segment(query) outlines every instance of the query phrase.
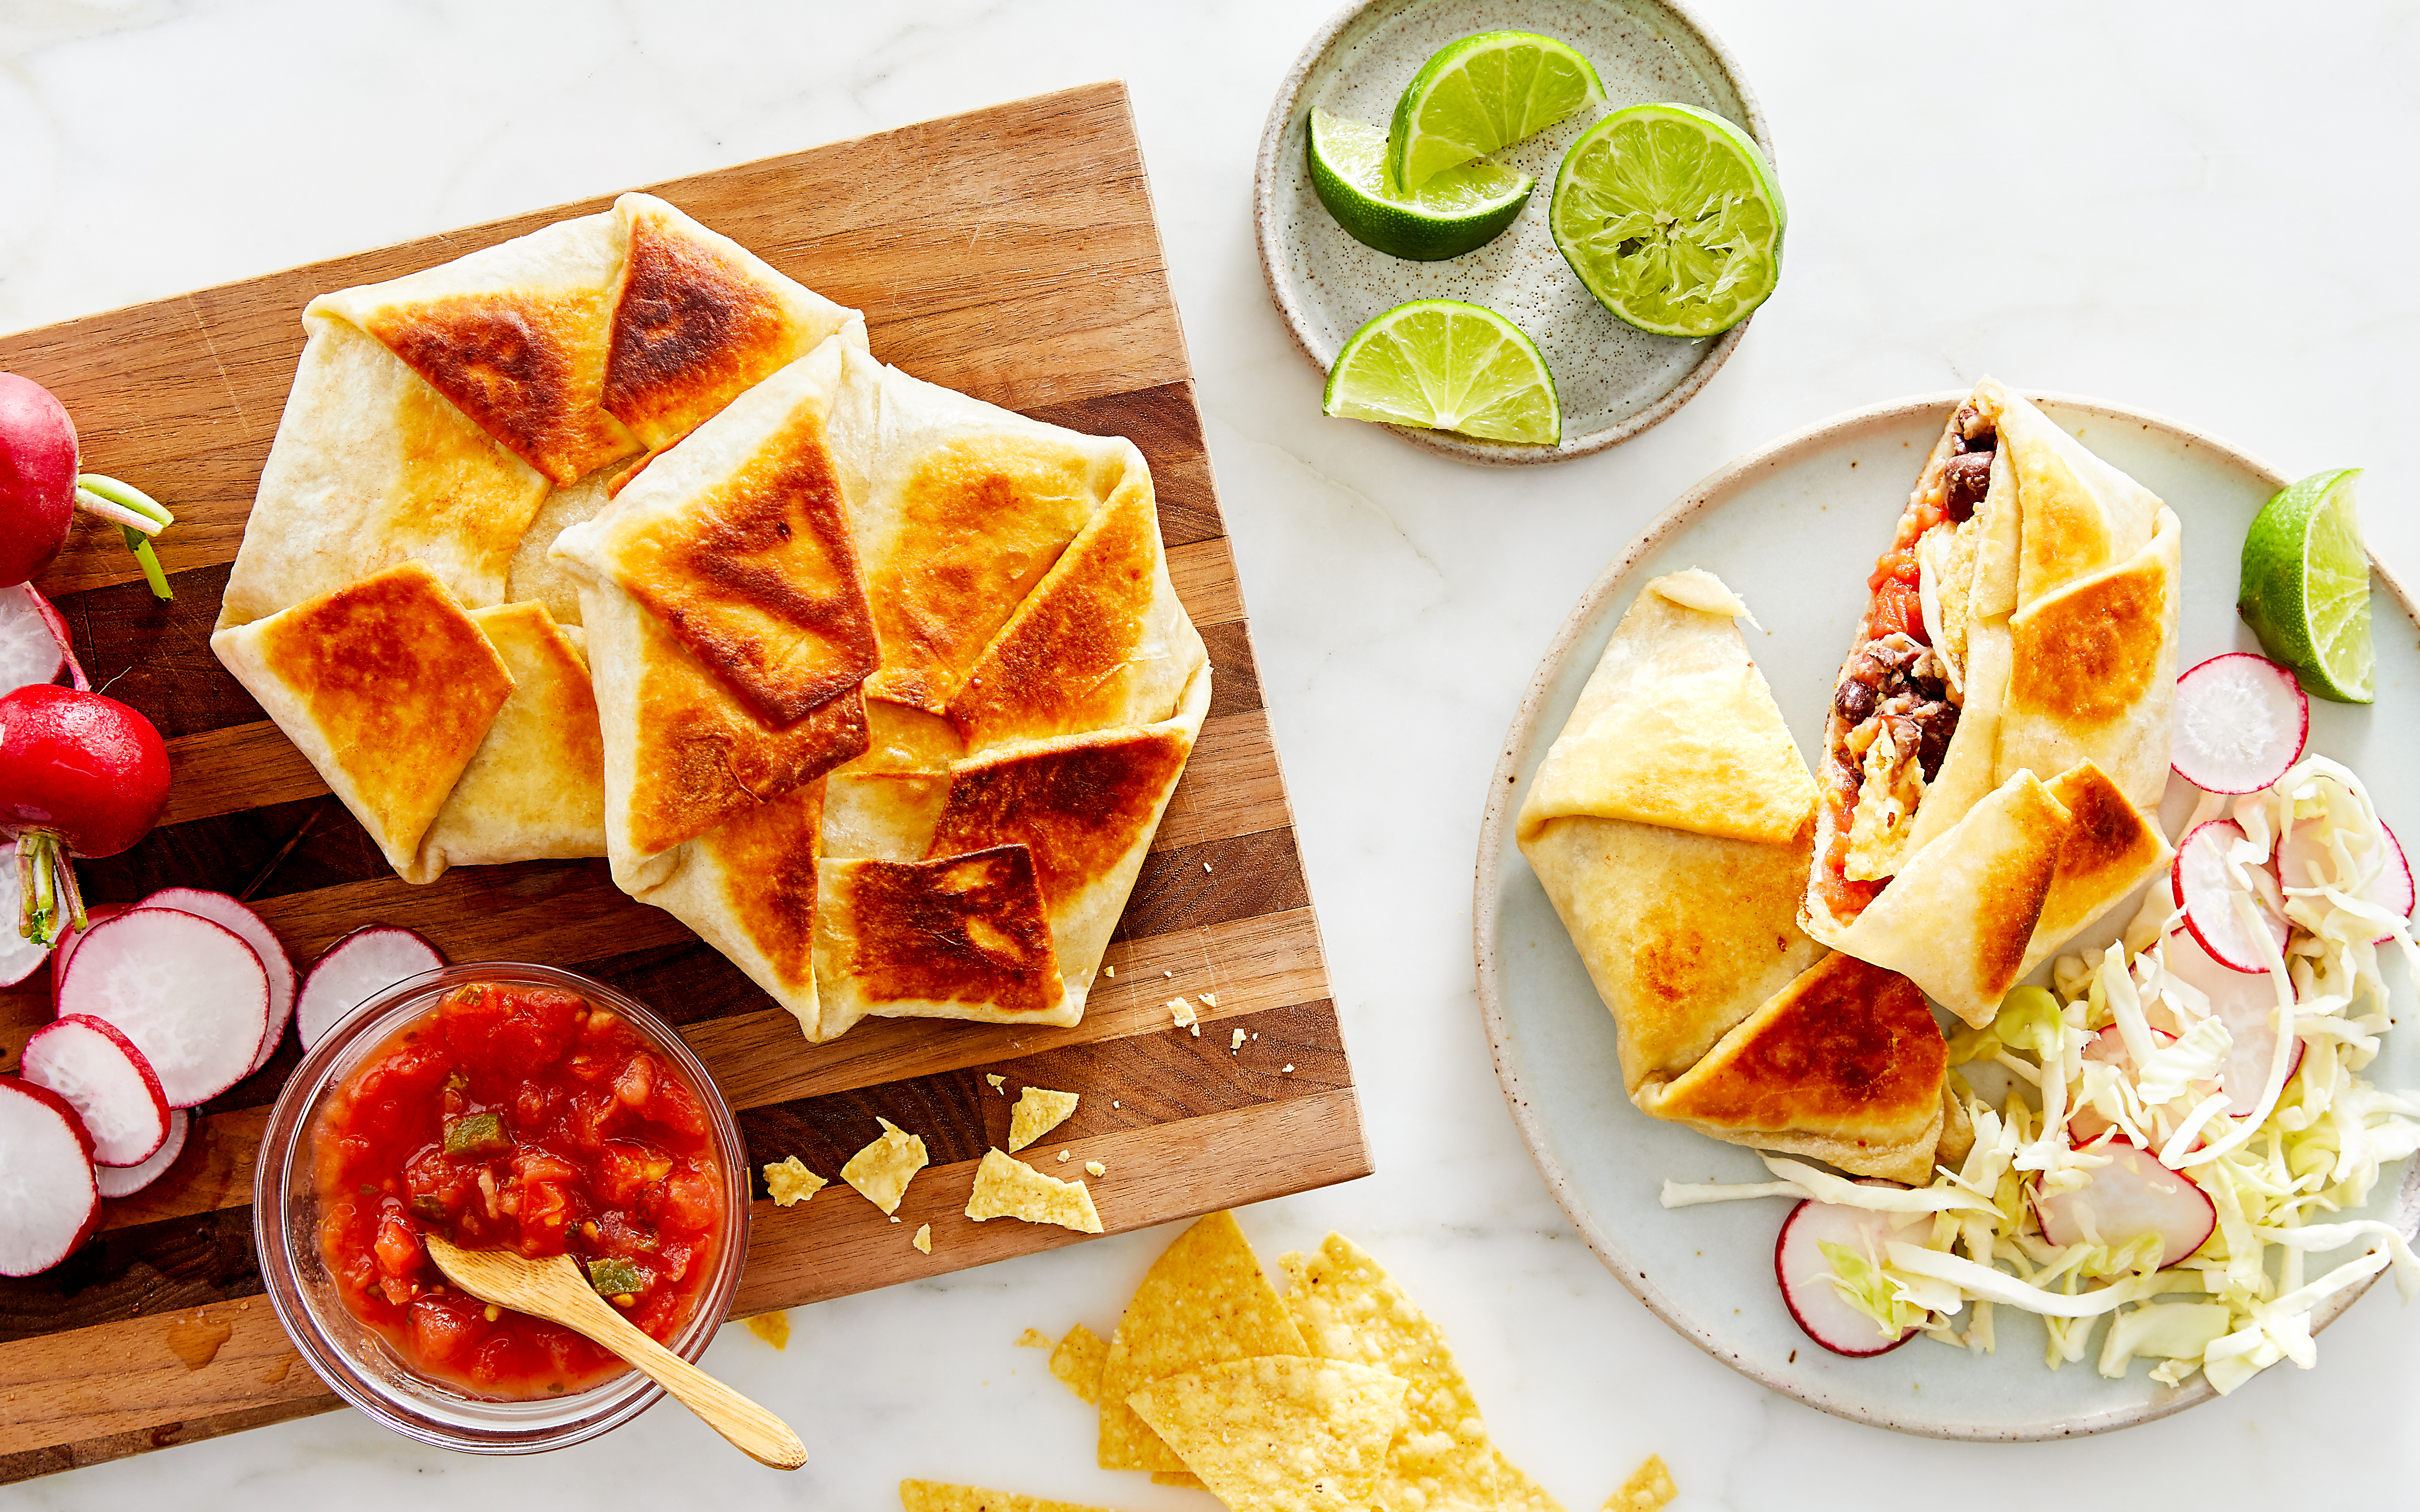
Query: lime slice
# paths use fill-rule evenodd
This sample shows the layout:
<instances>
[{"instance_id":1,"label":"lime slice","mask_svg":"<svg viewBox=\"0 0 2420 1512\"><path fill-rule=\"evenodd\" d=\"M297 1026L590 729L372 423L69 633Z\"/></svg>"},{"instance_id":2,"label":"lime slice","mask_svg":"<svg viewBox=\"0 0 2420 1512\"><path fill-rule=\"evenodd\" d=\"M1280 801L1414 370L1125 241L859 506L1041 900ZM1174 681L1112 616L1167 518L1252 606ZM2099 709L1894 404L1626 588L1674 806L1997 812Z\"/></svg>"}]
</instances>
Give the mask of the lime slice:
<instances>
[{"instance_id":1,"label":"lime slice","mask_svg":"<svg viewBox=\"0 0 2420 1512\"><path fill-rule=\"evenodd\" d=\"M1559 248L1585 285L1617 318L1650 332L1694 339L1720 332L1746 318L1772 292L1778 279L1786 208L1763 155L1749 136L1726 119L1684 104L1637 105L1608 115L1576 138L1562 159L1550 207L1550 226Z\"/></svg>"},{"instance_id":2,"label":"lime slice","mask_svg":"<svg viewBox=\"0 0 2420 1512\"><path fill-rule=\"evenodd\" d=\"M2343 469L2313 474L2280 491L2261 509L2249 529L2242 548L2239 611L2271 656L2292 667L2310 691L2337 702L2366 703L2374 700L2368 560L2352 500L2359 469Z\"/></svg>"},{"instance_id":3,"label":"lime slice","mask_svg":"<svg viewBox=\"0 0 2420 1512\"><path fill-rule=\"evenodd\" d=\"M1371 319L1348 339L1330 370L1324 399L1325 413L1342 418L1450 431L1488 440L1554 445L1559 439L1559 404L1551 374L1535 344L1516 325L1492 310L1464 301L1429 300L1403 303Z\"/></svg>"},{"instance_id":4,"label":"lime slice","mask_svg":"<svg viewBox=\"0 0 2420 1512\"><path fill-rule=\"evenodd\" d=\"M1376 127L1312 110L1308 126L1308 159L1312 183L1320 198L1344 230L1362 242L1388 255L1414 260L1437 260L1459 256L1497 238L1519 215L1536 184L1531 177L1490 162L1470 163L1435 175L1408 200L1386 193L1386 132Z\"/></svg>"},{"instance_id":5,"label":"lime slice","mask_svg":"<svg viewBox=\"0 0 2420 1512\"><path fill-rule=\"evenodd\" d=\"M1554 125L1605 99L1597 72L1585 57L1557 39L1530 33L1498 30L1464 39L1439 51L1425 63L1398 102L1388 137L1388 164L1393 185L1404 194L1417 193L1435 175L1489 154Z\"/></svg>"}]
</instances>

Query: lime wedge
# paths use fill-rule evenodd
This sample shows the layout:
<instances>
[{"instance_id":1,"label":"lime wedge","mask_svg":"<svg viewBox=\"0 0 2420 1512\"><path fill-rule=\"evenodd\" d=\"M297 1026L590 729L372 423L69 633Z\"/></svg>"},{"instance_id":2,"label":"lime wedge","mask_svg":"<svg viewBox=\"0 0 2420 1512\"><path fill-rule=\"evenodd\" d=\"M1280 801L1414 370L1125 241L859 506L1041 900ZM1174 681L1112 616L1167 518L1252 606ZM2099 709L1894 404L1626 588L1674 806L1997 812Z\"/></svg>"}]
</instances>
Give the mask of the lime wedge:
<instances>
[{"instance_id":1,"label":"lime wedge","mask_svg":"<svg viewBox=\"0 0 2420 1512\"><path fill-rule=\"evenodd\" d=\"M1559 404L1551 374L1535 344L1516 325L1492 310L1464 301L1431 300L1403 303L1371 319L1348 339L1329 371L1323 408L1329 416L1454 432L1481 439L1552 445L1559 440Z\"/></svg>"},{"instance_id":2,"label":"lime wedge","mask_svg":"<svg viewBox=\"0 0 2420 1512\"><path fill-rule=\"evenodd\" d=\"M2273 657L2293 668L2310 692L2342 702L2367 703L2374 700L2368 558L2360 532L2352 494L2362 470L2345 469L2313 474L2281 490L2258 512L2244 539L2238 610Z\"/></svg>"},{"instance_id":3,"label":"lime wedge","mask_svg":"<svg viewBox=\"0 0 2420 1512\"><path fill-rule=\"evenodd\" d=\"M1438 260L1459 256L1497 238L1518 217L1536 183L1529 176L1489 162L1472 162L1434 175L1409 200L1388 194L1386 185L1386 132L1376 127L1312 110L1308 125L1308 161L1314 190L1342 228L1360 241L1388 255L1414 260Z\"/></svg>"},{"instance_id":4,"label":"lime wedge","mask_svg":"<svg viewBox=\"0 0 2420 1512\"><path fill-rule=\"evenodd\" d=\"M1777 282L1786 211L1779 189L1756 142L1732 123L1691 106L1655 102L1608 114L1575 139L1562 160L1552 197L1549 224L1557 244L1584 285L1617 318L1650 332L1694 339L1720 332L1746 318L1772 292Z\"/></svg>"},{"instance_id":5,"label":"lime wedge","mask_svg":"<svg viewBox=\"0 0 2420 1512\"><path fill-rule=\"evenodd\" d=\"M1404 194L1417 193L1435 175L1489 154L1554 125L1605 99L1598 73L1584 56L1557 39L1530 33L1500 30L1463 39L1439 51L1424 64L1398 102L1388 137L1388 164L1393 185Z\"/></svg>"}]
</instances>

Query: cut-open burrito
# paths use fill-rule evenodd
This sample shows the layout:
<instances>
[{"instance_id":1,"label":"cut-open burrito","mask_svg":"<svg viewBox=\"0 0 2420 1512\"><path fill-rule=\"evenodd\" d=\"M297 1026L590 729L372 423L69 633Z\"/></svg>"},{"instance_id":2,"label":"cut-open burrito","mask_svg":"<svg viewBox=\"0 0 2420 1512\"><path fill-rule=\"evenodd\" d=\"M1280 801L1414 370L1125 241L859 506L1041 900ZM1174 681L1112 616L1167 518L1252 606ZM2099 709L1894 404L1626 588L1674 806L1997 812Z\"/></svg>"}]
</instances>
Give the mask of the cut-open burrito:
<instances>
[{"instance_id":1,"label":"cut-open burrito","mask_svg":"<svg viewBox=\"0 0 2420 1512\"><path fill-rule=\"evenodd\" d=\"M1652 579L1622 617L1569 718L1531 781L1516 821L1516 836L1614 1019L1622 1087L1641 1109L1731 1142L1816 1155L1859 1174L1924 1180L1944 1134L1946 1054L1939 1031L1913 988L1894 975L1834 958L1795 924L1811 843L1815 786L1732 618L1746 609L1718 579L1695 569Z\"/></svg>"},{"instance_id":2,"label":"cut-open burrito","mask_svg":"<svg viewBox=\"0 0 2420 1512\"><path fill-rule=\"evenodd\" d=\"M2167 846L2149 818L2165 782L2176 654L2180 528L2176 515L2139 484L2092 454L2026 401L1986 378L1951 417L1870 579L1869 605L1835 689L1819 772L1822 795L1801 923L1820 942L1905 974L1969 1024L1984 1024L2017 979L2167 861Z\"/></svg>"}]
</instances>

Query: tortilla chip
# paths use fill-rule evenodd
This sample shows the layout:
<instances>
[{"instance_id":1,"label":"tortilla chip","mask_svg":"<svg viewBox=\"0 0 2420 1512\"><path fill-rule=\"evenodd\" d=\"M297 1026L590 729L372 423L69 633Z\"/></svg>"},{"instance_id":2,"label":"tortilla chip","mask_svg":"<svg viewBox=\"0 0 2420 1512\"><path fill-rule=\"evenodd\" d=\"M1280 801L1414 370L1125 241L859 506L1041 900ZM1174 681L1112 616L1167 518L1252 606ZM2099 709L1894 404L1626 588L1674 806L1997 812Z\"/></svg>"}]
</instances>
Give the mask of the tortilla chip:
<instances>
[{"instance_id":1,"label":"tortilla chip","mask_svg":"<svg viewBox=\"0 0 2420 1512\"><path fill-rule=\"evenodd\" d=\"M791 1330L786 1311L775 1311L751 1317L745 1321L749 1330L779 1351L785 1351Z\"/></svg>"},{"instance_id":2,"label":"tortilla chip","mask_svg":"<svg viewBox=\"0 0 2420 1512\"><path fill-rule=\"evenodd\" d=\"M919 1252L929 1256L932 1252L931 1227L929 1224L921 1225L910 1242Z\"/></svg>"},{"instance_id":3,"label":"tortilla chip","mask_svg":"<svg viewBox=\"0 0 2420 1512\"><path fill-rule=\"evenodd\" d=\"M761 1171L768 1195L777 1205L784 1208L808 1199L829 1183L806 1166L799 1157L792 1155L780 1162L766 1165Z\"/></svg>"},{"instance_id":4,"label":"tortilla chip","mask_svg":"<svg viewBox=\"0 0 2420 1512\"><path fill-rule=\"evenodd\" d=\"M1542 1487L1504 1458L1499 1449L1496 1456L1496 1465L1499 1512L1565 1512L1561 1504Z\"/></svg>"},{"instance_id":5,"label":"tortilla chip","mask_svg":"<svg viewBox=\"0 0 2420 1512\"><path fill-rule=\"evenodd\" d=\"M1187 1472L1156 1472L1150 1476L1154 1484L1207 1489L1204 1483L1197 1476Z\"/></svg>"},{"instance_id":6,"label":"tortilla chip","mask_svg":"<svg viewBox=\"0 0 2420 1512\"><path fill-rule=\"evenodd\" d=\"M1330 1233L1315 1255L1287 1254L1279 1262L1292 1283L1286 1303L1311 1350L1320 1357L1383 1369L1405 1381L1408 1430L1388 1455L1379 1481L1376 1504L1389 1509L1443 1508L1493 1510L1498 1504L1497 1457L1469 1385L1457 1367L1442 1333L1368 1254L1341 1234Z\"/></svg>"},{"instance_id":7,"label":"tortilla chip","mask_svg":"<svg viewBox=\"0 0 2420 1512\"><path fill-rule=\"evenodd\" d=\"M1007 1151L1013 1153L1033 1143L1059 1126L1075 1112L1080 1094L1026 1087L1013 1110Z\"/></svg>"},{"instance_id":8,"label":"tortilla chip","mask_svg":"<svg viewBox=\"0 0 2420 1512\"><path fill-rule=\"evenodd\" d=\"M900 1483L900 1495L904 1512L1105 1512L1100 1508L1068 1503L1041 1499L961 1485L905 1479Z\"/></svg>"},{"instance_id":9,"label":"tortilla chip","mask_svg":"<svg viewBox=\"0 0 2420 1512\"><path fill-rule=\"evenodd\" d=\"M1650 1455L1605 1504L1604 1512L1657 1512L1677 1497L1677 1488L1660 1456Z\"/></svg>"},{"instance_id":10,"label":"tortilla chip","mask_svg":"<svg viewBox=\"0 0 2420 1512\"><path fill-rule=\"evenodd\" d=\"M1038 1329L1028 1327L1020 1335L1015 1342L1016 1347L1036 1348L1047 1350L1052 1348L1052 1340Z\"/></svg>"},{"instance_id":11,"label":"tortilla chip","mask_svg":"<svg viewBox=\"0 0 2420 1512\"><path fill-rule=\"evenodd\" d=\"M1131 1395L1128 1405L1185 1459L1186 1466L1229 1506L1259 1512L1365 1512L1374 1502L1389 1443L1404 1427L1405 1382L1383 1370L1299 1355L1277 1355L1230 1361L1148 1383Z\"/></svg>"},{"instance_id":12,"label":"tortilla chip","mask_svg":"<svg viewBox=\"0 0 2420 1512\"><path fill-rule=\"evenodd\" d=\"M1032 1167L995 1149L985 1150L964 1214L978 1223L1004 1215L1029 1222L1054 1224L1080 1233L1099 1234L1104 1230L1084 1183L1047 1177Z\"/></svg>"},{"instance_id":13,"label":"tortilla chip","mask_svg":"<svg viewBox=\"0 0 2420 1512\"><path fill-rule=\"evenodd\" d=\"M887 1214L894 1213L910 1180L929 1163L926 1149L921 1137L904 1133L887 1119L876 1118L884 1134L856 1153L842 1169L842 1179Z\"/></svg>"},{"instance_id":14,"label":"tortilla chip","mask_svg":"<svg viewBox=\"0 0 2420 1512\"><path fill-rule=\"evenodd\" d=\"M1109 1346L1083 1323L1073 1326L1052 1352L1049 1361L1050 1372L1084 1402L1097 1405Z\"/></svg>"},{"instance_id":15,"label":"tortilla chip","mask_svg":"<svg viewBox=\"0 0 2420 1512\"><path fill-rule=\"evenodd\" d=\"M1285 1310L1232 1213L1223 1211L1204 1216L1180 1236L1152 1266L1130 1302L1111 1341L1101 1381L1101 1420L1096 1458L1101 1468L1172 1471L1188 1467L1127 1404L1127 1396L1150 1381L1219 1363L1264 1355L1301 1356L1307 1352L1301 1334Z\"/></svg>"}]
</instances>

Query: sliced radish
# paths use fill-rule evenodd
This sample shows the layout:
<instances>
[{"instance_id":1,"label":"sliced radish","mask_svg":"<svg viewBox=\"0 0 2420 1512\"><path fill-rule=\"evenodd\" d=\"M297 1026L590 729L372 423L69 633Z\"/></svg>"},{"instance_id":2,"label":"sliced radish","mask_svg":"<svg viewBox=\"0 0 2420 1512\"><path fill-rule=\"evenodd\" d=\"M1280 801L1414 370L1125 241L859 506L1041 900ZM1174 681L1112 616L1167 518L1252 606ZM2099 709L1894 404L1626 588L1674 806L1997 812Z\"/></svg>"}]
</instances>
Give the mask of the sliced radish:
<instances>
[{"instance_id":1,"label":"sliced radish","mask_svg":"<svg viewBox=\"0 0 2420 1512\"><path fill-rule=\"evenodd\" d=\"M15 1076L0 1076L0 1276L28 1276L48 1269L71 1256L96 1227L100 1209L89 1137L71 1107L56 1094Z\"/></svg>"},{"instance_id":2,"label":"sliced radish","mask_svg":"<svg viewBox=\"0 0 2420 1512\"><path fill-rule=\"evenodd\" d=\"M20 874L15 840L0 841L0 899L5 899L5 912L0 912L0 987L11 986L37 972L56 948L35 945L19 933Z\"/></svg>"},{"instance_id":3,"label":"sliced radish","mask_svg":"<svg viewBox=\"0 0 2420 1512\"><path fill-rule=\"evenodd\" d=\"M270 996L267 972L250 946L222 924L166 909L133 909L93 926L79 944L59 988L59 1006L65 1012L91 1014L117 1027L147 1058L172 1107L195 1106L226 1090L246 1074L267 1027Z\"/></svg>"},{"instance_id":4,"label":"sliced radish","mask_svg":"<svg viewBox=\"0 0 2420 1512\"><path fill-rule=\"evenodd\" d=\"M119 1167L137 1165L156 1152L167 1137L171 1111L157 1077L140 1051L112 1025L89 1016L69 1015L37 1030L24 1044L20 1071L26 1081L55 1092L75 1109L92 1141L95 1165Z\"/></svg>"},{"instance_id":5,"label":"sliced radish","mask_svg":"<svg viewBox=\"0 0 2420 1512\"><path fill-rule=\"evenodd\" d=\"M2288 887L2314 887L2329 884L2334 878L2334 860L2322 840L2320 825L2297 825L2278 846L2277 860L2281 880ZM2405 853L2389 826L2381 819L2379 826L2386 846L2384 863L2357 896L2404 918L2411 918L2415 907L2414 880ZM2349 841L2348 848L2357 867L2366 872L2378 854L2375 839L2365 844ZM2393 936L2381 934L2372 943L2382 943Z\"/></svg>"},{"instance_id":6,"label":"sliced radish","mask_svg":"<svg viewBox=\"0 0 2420 1512\"><path fill-rule=\"evenodd\" d=\"M2211 794L2240 795L2260 791L2275 783L2304 752L2309 727L2308 699L2291 671L2260 656L2233 652L2202 662L2180 676L2175 695L2171 750L2173 768L2194 785Z\"/></svg>"},{"instance_id":7,"label":"sliced radish","mask_svg":"<svg viewBox=\"0 0 2420 1512\"><path fill-rule=\"evenodd\" d=\"M2271 972L2241 973L2212 959L2188 930L2179 929L2164 938L2164 958L2167 969L2183 982L2201 991L2209 1000L2211 1013L2227 1026L2232 1046L2220 1072L2221 1088L2229 1093L2228 1115L2241 1118L2254 1111L2266 1086L2275 1047L2277 996ZM2298 1071L2306 1046L2297 1040L2288 1077Z\"/></svg>"},{"instance_id":8,"label":"sliced radish","mask_svg":"<svg viewBox=\"0 0 2420 1512\"><path fill-rule=\"evenodd\" d=\"M159 1150L139 1165L126 1168L96 1167L96 1181L100 1196L105 1199L124 1198L148 1186L171 1167L186 1147L190 1131L197 1120L196 1116L185 1109L174 1109L169 1113L170 1126L168 1135Z\"/></svg>"},{"instance_id":9,"label":"sliced radish","mask_svg":"<svg viewBox=\"0 0 2420 1512\"><path fill-rule=\"evenodd\" d=\"M2042 1235L2053 1244L2066 1245L2091 1241L2116 1247L2147 1234L2157 1234L2163 1242L2161 1267L2172 1266L2198 1250L2215 1227L2215 1209L2208 1196L2190 1179L2161 1165L2152 1154L2130 1144L2115 1143L2101 1148L2110 1163L2093 1171L2085 1186L2040 1199L2037 1205Z\"/></svg>"},{"instance_id":10,"label":"sliced radish","mask_svg":"<svg viewBox=\"0 0 2420 1512\"><path fill-rule=\"evenodd\" d=\"M209 919L233 932L254 949L268 974L271 998L268 1026L248 1073L259 1071L274 1054L293 1015L299 978L281 941L261 918L239 900L225 893L188 887L171 887L153 893L135 905L144 908L169 908Z\"/></svg>"},{"instance_id":11,"label":"sliced radish","mask_svg":"<svg viewBox=\"0 0 2420 1512\"><path fill-rule=\"evenodd\" d=\"M2258 949L2256 929L2267 928L2281 958L2289 934L2283 910L2283 895L2274 876L2262 867L2248 868L2252 889L2248 895L2236 882L2225 859L2227 848L2248 838L2233 820L2218 819L2195 827L2178 848L2171 874L2173 896L2185 913L2187 926L2206 951L2220 964L2242 973L2265 972L2267 957ZM2253 903L2248 915L2237 903L2245 897Z\"/></svg>"},{"instance_id":12,"label":"sliced radish","mask_svg":"<svg viewBox=\"0 0 2420 1512\"><path fill-rule=\"evenodd\" d=\"M296 1029L305 1054L326 1033L362 1003L397 982L447 964L447 958L420 933L399 926L370 925L355 930L334 943L310 968L303 980L296 1007Z\"/></svg>"},{"instance_id":13,"label":"sliced radish","mask_svg":"<svg viewBox=\"0 0 2420 1512\"><path fill-rule=\"evenodd\" d=\"M0 589L0 694L26 685L58 683L64 675L79 689L89 687L71 652L68 631L55 610L29 582Z\"/></svg>"},{"instance_id":14,"label":"sliced radish","mask_svg":"<svg viewBox=\"0 0 2420 1512\"><path fill-rule=\"evenodd\" d=\"M2131 1082L2138 1073L2121 1032L2114 1026L2102 1029L2087 1041L2080 1055L2086 1060L2118 1065ZM2087 1144L2116 1126L2089 1104L2077 1106L2068 1119L2071 1142L2079 1146ZM2156 1026L2149 1028L2161 1047L2174 1042L2177 1036Z\"/></svg>"},{"instance_id":15,"label":"sliced radish","mask_svg":"<svg viewBox=\"0 0 2420 1512\"><path fill-rule=\"evenodd\" d=\"M1895 1338L1885 1336L1877 1320L1850 1304L1833 1280L1834 1267L1820 1246L1827 1242L1879 1258L1886 1242L1931 1220L1931 1213L1891 1213L1809 1199L1801 1201L1786 1218L1776 1241L1774 1264L1785 1304L1804 1333L1828 1351L1851 1357L1872 1357L1900 1347L1918 1331L1911 1328Z\"/></svg>"},{"instance_id":16,"label":"sliced radish","mask_svg":"<svg viewBox=\"0 0 2420 1512\"><path fill-rule=\"evenodd\" d=\"M62 933L53 954L54 980L53 984L54 1006L55 1011L59 986L64 980L67 966L75 945L94 925L126 911L128 906L120 904L90 905L86 911L86 928L81 931L70 929Z\"/></svg>"}]
</instances>

